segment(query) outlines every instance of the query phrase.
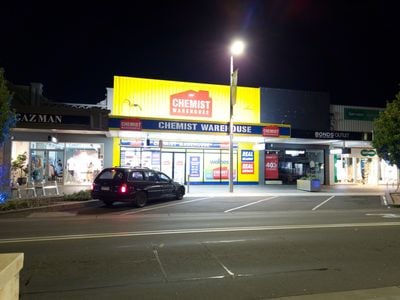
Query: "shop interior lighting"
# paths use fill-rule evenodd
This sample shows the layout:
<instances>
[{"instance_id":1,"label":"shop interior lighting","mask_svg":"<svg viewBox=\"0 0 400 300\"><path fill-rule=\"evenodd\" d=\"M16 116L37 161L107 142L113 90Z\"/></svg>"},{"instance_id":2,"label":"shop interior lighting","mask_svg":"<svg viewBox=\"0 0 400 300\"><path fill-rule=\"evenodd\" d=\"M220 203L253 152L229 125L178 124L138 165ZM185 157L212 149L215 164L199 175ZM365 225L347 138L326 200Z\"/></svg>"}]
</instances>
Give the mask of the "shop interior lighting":
<instances>
[{"instance_id":1,"label":"shop interior lighting","mask_svg":"<svg viewBox=\"0 0 400 300\"><path fill-rule=\"evenodd\" d=\"M296 156L305 154L305 150L285 150L285 154L287 155Z\"/></svg>"},{"instance_id":2,"label":"shop interior lighting","mask_svg":"<svg viewBox=\"0 0 400 300\"><path fill-rule=\"evenodd\" d=\"M254 144L253 146L253 150L265 150L265 143L257 143L259 144Z\"/></svg>"},{"instance_id":3,"label":"shop interior lighting","mask_svg":"<svg viewBox=\"0 0 400 300\"><path fill-rule=\"evenodd\" d=\"M342 148L334 148L336 149L331 149L330 152L330 154L342 154Z\"/></svg>"}]
</instances>

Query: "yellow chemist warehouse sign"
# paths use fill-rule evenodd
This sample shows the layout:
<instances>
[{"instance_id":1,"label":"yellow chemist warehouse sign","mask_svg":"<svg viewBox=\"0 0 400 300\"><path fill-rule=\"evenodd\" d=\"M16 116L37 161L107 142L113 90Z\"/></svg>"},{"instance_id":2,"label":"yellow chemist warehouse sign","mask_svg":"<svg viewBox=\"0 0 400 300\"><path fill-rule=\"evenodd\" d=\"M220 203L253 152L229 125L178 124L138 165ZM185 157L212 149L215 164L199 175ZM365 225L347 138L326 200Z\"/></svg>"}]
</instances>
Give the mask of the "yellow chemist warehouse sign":
<instances>
[{"instance_id":1,"label":"yellow chemist warehouse sign","mask_svg":"<svg viewBox=\"0 0 400 300\"><path fill-rule=\"evenodd\" d=\"M114 90L112 110L111 114L114 116L173 119L192 120L221 121L228 122L230 111L230 89L229 85L220 85L195 83L159 80L114 76ZM260 88L237 87L237 99L234 108L234 122L241 122L260 123Z\"/></svg>"}]
</instances>

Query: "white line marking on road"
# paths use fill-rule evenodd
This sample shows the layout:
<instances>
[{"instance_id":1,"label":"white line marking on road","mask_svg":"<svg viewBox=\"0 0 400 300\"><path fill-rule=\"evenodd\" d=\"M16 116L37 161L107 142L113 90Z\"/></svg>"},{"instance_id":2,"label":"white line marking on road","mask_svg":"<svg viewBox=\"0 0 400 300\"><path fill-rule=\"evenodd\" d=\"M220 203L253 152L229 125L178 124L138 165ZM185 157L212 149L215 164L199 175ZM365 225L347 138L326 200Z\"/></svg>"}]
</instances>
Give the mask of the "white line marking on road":
<instances>
[{"instance_id":1,"label":"white line marking on road","mask_svg":"<svg viewBox=\"0 0 400 300\"><path fill-rule=\"evenodd\" d=\"M330 197L318 205L316 206L312 209L313 211L317 209L329 201L336 196L332 196Z\"/></svg>"},{"instance_id":2,"label":"white line marking on road","mask_svg":"<svg viewBox=\"0 0 400 300\"><path fill-rule=\"evenodd\" d=\"M236 210L249 206L262 202L274 199L280 197L278 196L274 196L272 197L271 197L259 200L255 202L249 203L241 206L226 210L226 211L223 212L225 213L230 212Z\"/></svg>"},{"instance_id":3,"label":"white line marking on road","mask_svg":"<svg viewBox=\"0 0 400 300\"><path fill-rule=\"evenodd\" d=\"M211 241L204 241L203 243L207 244L211 244L226 243L244 242L248 240L242 239L238 239L240 240L227 240Z\"/></svg>"},{"instance_id":4,"label":"white line marking on road","mask_svg":"<svg viewBox=\"0 0 400 300\"><path fill-rule=\"evenodd\" d=\"M400 215L399 214L383 213L367 213L366 216L382 216L384 218L400 218Z\"/></svg>"},{"instance_id":5,"label":"white line marking on road","mask_svg":"<svg viewBox=\"0 0 400 300\"><path fill-rule=\"evenodd\" d=\"M170 207L184 204L194 202L200 201L213 198L214 197L205 197L203 198L195 199L191 200L183 201L176 203L169 204L152 207L145 208L121 214L122 215L129 215L138 213L146 211L154 210L162 208Z\"/></svg>"},{"instance_id":6,"label":"white line marking on road","mask_svg":"<svg viewBox=\"0 0 400 300\"><path fill-rule=\"evenodd\" d=\"M158 251L154 246L153 248L153 254L154 254L160 268L164 278L167 283L168 281L168 277L161 261L159 257Z\"/></svg>"},{"instance_id":7,"label":"white line marking on road","mask_svg":"<svg viewBox=\"0 0 400 300\"><path fill-rule=\"evenodd\" d=\"M140 236L163 235L168 235L198 233L240 232L245 231L263 231L286 230L318 229L333 228L369 227L400 226L400 222L396 222L391 222L352 223L330 224L320 224L298 225L263 226L237 227L215 228L182 229L172 230L145 231L129 232L102 233L94 234L63 235L57 236L44 236L21 238L0 239L0 244L20 243L35 242L68 240L91 239L107 238L130 237Z\"/></svg>"},{"instance_id":8,"label":"white line marking on road","mask_svg":"<svg viewBox=\"0 0 400 300\"><path fill-rule=\"evenodd\" d=\"M384 205L387 206L388 206L388 203L386 198L383 194L382 198L383 196Z\"/></svg>"},{"instance_id":9,"label":"white line marking on road","mask_svg":"<svg viewBox=\"0 0 400 300\"><path fill-rule=\"evenodd\" d=\"M230 277L235 277L235 274L219 259L217 255L215 255L203 242L203 245L208 252L212 258L214 258L219 265L223 268Z\"/></svg>"}]
</instances>

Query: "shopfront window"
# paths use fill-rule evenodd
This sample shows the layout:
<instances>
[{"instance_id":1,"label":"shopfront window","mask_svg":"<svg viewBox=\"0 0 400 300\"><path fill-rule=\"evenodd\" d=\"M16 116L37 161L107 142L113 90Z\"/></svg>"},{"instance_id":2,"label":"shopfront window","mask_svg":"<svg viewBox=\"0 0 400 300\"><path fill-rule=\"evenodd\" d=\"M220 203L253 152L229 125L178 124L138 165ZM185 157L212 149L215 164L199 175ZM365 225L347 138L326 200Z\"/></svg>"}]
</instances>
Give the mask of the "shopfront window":
<instances>
[{"instance_id":1,"label":"shopfront window","mask_svg":"<svg viewBox=\"0 0 400 300\"><path fill-rule=\"evenodd\" d=\"M165 148L160 150L156 149L121 147L121 166L125 166L142 167L156 170L160 170L178 182L185 183L188 179L192 183L217 183L229 181L229 154L227 150L216 150ZM233 172L235 182L237 179L237 153L235 150L234 155L234 168Z\"/></svg>"},{"instance_id":2,"label":"shopfront window","mask_svg":"<svg viewBox=\"0 0 400 300\"><path fill-rule=\"evenodd\" d=\"M360 155L360 151L353 148L352 150L352 154L334 154L334 182L341 184L358 184L375 185L382 181L383 178L387 179L387 178L391 177L389 168L379 160L378 156L369 157Z\"/></svg>"},{"instance_id":3,"label":"shopfront window","mask_svg":"<svg viewBox=\"0 0 400 300\"><path fill-rule=\"evenodd\" d=\"M14 141L12 145L11 159L13 160L20 154L27 153L27 162L28 172L26 175L27 181L33 182L50 181L56 181L60 184L90 184L103 167L103 144L71 143L32 142ZM15 176L11 174L12 181L16 180Z\"/></svg>"},{"instance_id":4,"label":"shopfront window","mask_svg":"<svg viewBox=\"0 0 400 300\"><path fill-rule=\"evenodd\" d=\"M72 143L67 145L65 159L66 164L64 173L65 179L65 184L90 184L93 180L96 175L100 172L103 167L103 146L100 144L79 144Z\"/></svg>"},{"instance_id":5,"label":"shopfront window","mask_svg":"<svg viewBox=\"0 0 400 300\"><path fill-rule=\"evenodd\" d=\"M302 177L310 177L319 179L322 185L324 182L324 159L323 150L295 149L282 149L274 151L267 151L265 158L265 180L280 180L285 184L295 184L297 180Z\"/></svg>"},{"instance_id":6,"label":"shopfront window","mask_svg":"<svg viewBox=\"0 0 400 300\"><path fill-rule=\"evenodd\" d=\"M398 174L398 170L396 165L389 165L385 160L381 159L379 159L378 164L378 169L379 183L384 184L390 185L397 186Z\"/></svg>"}]
</instances>

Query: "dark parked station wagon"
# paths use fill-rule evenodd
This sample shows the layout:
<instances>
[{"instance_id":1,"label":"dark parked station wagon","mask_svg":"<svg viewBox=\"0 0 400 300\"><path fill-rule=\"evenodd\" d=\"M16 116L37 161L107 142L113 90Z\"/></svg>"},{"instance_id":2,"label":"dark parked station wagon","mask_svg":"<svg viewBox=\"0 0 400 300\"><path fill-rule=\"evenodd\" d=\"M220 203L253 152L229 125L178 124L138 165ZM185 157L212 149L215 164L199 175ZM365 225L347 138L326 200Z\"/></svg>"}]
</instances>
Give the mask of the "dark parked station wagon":
<instances>
[{"instance_id":1,"label":"dark parked station wagon","mask_svg":"<svg viewBox=\"0 0 400 300\"><path fill-rule=\"evenodd\" d=\"M116 202L130 202L138 207L143 207L148 200L159 199L182 199L185 193L185 187L181 184L174 181L165 174L161 172L145 168L113 167L115 168L104 168L96 177L92 185L92 190L91 194L93 199L99 199L109 206Z\"/></svg>"}]
</instances>

